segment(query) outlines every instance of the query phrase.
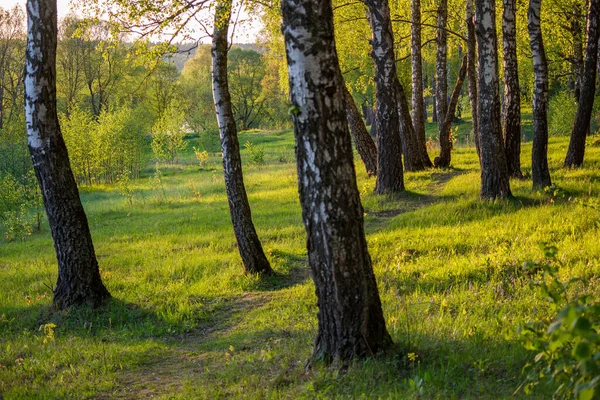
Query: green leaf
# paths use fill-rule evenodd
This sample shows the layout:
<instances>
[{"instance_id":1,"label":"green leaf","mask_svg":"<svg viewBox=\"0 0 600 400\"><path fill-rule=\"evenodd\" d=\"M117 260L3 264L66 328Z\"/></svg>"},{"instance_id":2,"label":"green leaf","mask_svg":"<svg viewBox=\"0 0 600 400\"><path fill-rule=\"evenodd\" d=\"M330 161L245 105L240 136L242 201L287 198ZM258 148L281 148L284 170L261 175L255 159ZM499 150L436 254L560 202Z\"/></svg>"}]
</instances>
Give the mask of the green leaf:
<instances>
[{"instance_id":1,"label":"green leaf","mask_svg":"<svg viewBox=\"0 0 600 400\"><path fill-rule=\"evenodd\" d=\"M560 320L554 322L548 327L547 334L551 334L557 330L562 326L562 321Z\"/></svg>"},{"instance_id":2,"label":"green leaf","mask_svg":"<svg viewBox=\"0 0 600 400\"><path fill-rule=\"evenodd\" d=\"M592 400L594 396L594 388L590 388L579 392L577 397L578 399L579 400Z\"/></svg>"},{"instance_id":3,"label":"green leaf","mask_svg":"<svg viewBox=\"0 0 600 400\"><path fill-rule=\"evenodd\" d=\"M579 317L577 318L576 318L571 327L572 330L576 330L585 331L589 330L593 327L591 323L587 318L583 317Z\"/></svg>"},{"instance_id":4,"label":"green leaf","mask_svg":"<svg viewBox=\"0 0 600 400\"><path fill-rule=\"evenodd\" d=\"M590 357L592 353L591 346L586 342L579 342L574 349L573 348L572 355L578 360L582 360L590 358Z\"/></svg>"}]
</instances>

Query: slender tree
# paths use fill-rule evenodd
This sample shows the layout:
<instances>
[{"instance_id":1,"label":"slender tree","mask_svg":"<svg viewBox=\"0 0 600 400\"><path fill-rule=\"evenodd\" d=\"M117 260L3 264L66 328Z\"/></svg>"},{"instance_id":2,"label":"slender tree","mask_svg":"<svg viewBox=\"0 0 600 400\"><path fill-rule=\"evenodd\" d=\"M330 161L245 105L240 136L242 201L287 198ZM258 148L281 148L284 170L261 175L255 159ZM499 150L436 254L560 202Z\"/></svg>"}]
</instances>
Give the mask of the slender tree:
<instances>
[{"instance_id":1,"label":"slender tree","mask_svg":"<svg viewBox=\"0 0 600 400\"><path fill-rule=\"evenodd\" d=\"M451 131L452 123L466 74L467 66L467 56L464 56L453 92L451 98L441 132L440 137L440 143L441 151L440 156L435 158L434 163L435 167L449 167L451 160L451 149L452 151Z\"/></svg>"},{"instance_id":2,"label":"slender tree","mask_svg":"<svg viewBox=\"0 0 600 400\"><path fill-rule=\"evenodd\" d=\"M548 98L548 65L543 41L540 18L541 10L541 0L530 0L528 12L528 28L532 53L535 78L533 100L533 117L534 133L532 149L532 179L534 188L543 188L551 185L551 180L549 172L547 156L548 140L548 125L547 120Z\"/></svg>"},{"instance_id":3,"label":"slender tree","mask_svg":"<svg viewBox=\"0 0 600 400\"><path fill-rule=\"evenodd\" d=\"M266 257L252 221L251 211L244 184L240 149L229 89L227 73L227 59L228 45L227 40L228 30L231 13L231 0L219 0L216 7L211 55L213 59L212 77L213 81L213 95L221 141L226 189L231 217L239 251L246 271L250 273L269 274L273 272Z\"/></svg>"},{"instance_id":4,"label":"slender tree","mask_svg":"<svg viewBox=\"0 0 600 400\"><path fill-rule=\"evenodd\" d=\"M282 0L283 26L287 57L290 93L295 131L298 178L303 219L307 231L309 260L318 300L318 331L312 360L322 360L341 367L354 358L372 354L389 346L392 342L386 329L379 296L365 237L363 223L363 211L356 183L350 139L345 115L343 83L335 47L331 2L320 0Z\"/></svg>"},{"instance_id":5,"label":"slender tree","mask_svg":"<svg viewBox=\"0 0 600 400\"><path fill-rule=\"evenodd\" d=\"M516 43L516 0L503 0L503 22L502 26L503 38L504 68L504 106L503 121L504 143L508 169L510 177L522 178L520 164L521 142L520 88L519 83L517 54Z\"/></svg>"},{"instance_id":6,"label":"slender tree","mask_svg":"<svg viewBox=\"0 0 600 400\"><path fill-rule=\"evenodd\" d=\"M447 71L447 32L446 28L447 24L448 0L439 0L437 12L437 44L436 67L436 89L435 93L437 109L437 116L438 132L441 137L441 135L447 110L447 98L448 94Z\"/></svg>"},{"instance_id":7,"label":"slender tree","mask_svg":"<svg viewBox=\"0 0 600 400\"><path fill-rule=\"evenodd\" d=\"M473 138L478 156L480 156L480 140L478 120L478 105L477 82L476 61L477 63L476 46L476 38L474 20L474 13L473 0L466 0L466 15L467 37L467 69L468 89L471 107Z\"/></svg>"},{"instance_id":8,"label":"slender tree","mask_svg":"<svg viewBox=\"0 0 600 400\"><path fill-rule=\"evenodd\" d=\"M404 158L404 166L406 171L421 171L428 167L432 167L431 162L427 153L425 141L418 138L413 126L409 106L404 89L401 83L396 78L396 97L398 110L401 140Z\"/></svg>"},{"instance_id":9,"label":"slender tree","mask_svg":"<svg viewBox=\"0 0 600 400\"><path fill-rule=\"evenodd\" d=\"M97 306L110 296L101 279L86 215L81 203L77 186L71 168L66 147L61 133L56 110L56 71L57 17L56 0L27 0L28 27L25 74L25 109L28 145L37 179L41 189L58 260L58 276L57 285L54 291L54 303L57 308L62 309L81 304Z\"/></svg>"},{"instance_id":10,"label":"slender tree","mask_svg":"<svg viewBox=\"0 0 600 400\"><path fill-rule=\"evenodd\" d=\"M377 149L375 144L368 132L361 116L352 96L344 84L344 100L346 108L346 115L351 135L352 135L358 153L365 165L365 167L369 176L376 175L377 171Z\"/></svg>"},{"instance_id":11,"label":"slender tree","mask_svg":"<svg viewBox=\"0 0 600 400\"><path fill-rule=\"evenodd\" d=\"M502 141L498 71L498 57L496 27L496 12L494 0L476 0L476 30L479 60L478 77L478 109L486 111L478 113L478 119L480 135L481 173L481 199L487 199L506 198L511 196L506 158Z\"/></svg>"},{"instance_id":12,"label":"slender tree","mask_svg":"<svg viewBox=\"0 0 600 400\"><path fill-rule=\"evenodd\" d=\"M589 131L590 120L592 112L595 94L596 84L596 67L598 60L598 43L599 37L600 0L590 0L589 5L587 31L587 42L586 55L577 112L572 132L569 146L564 165L566 167L579 167L583 164L585 149L586 136Z\"/></svg>"},{"instance_id":13,"label":"slender tree","mask_svg":"<svg viewBox=\"0 0 600 400\"><path fill-rule=\"evenodd\" d=\"M422 43L421 36L421 0L411 0L411 56L412 78L412 119L415 134L419 148L418 149L423 167L431 167L432 164L427 152L426 145L425 125L426 113L423 92L424 85L421 47Z\"/></svg>"},{"instance_id":14,"label":"slender tree","mask_svg":"<svg viewBox=\"0 0 600 400\"><path fill-rule=\"evenodd\" d=\"M369 20L373 34L371 42L372 46L372 56L375 68L376 100L376 113L375 122L378 144L378 159L377 178L375 192L379 194L398 192L404 191L404 182L402 162L402 146L399 133L399 116L396 98L397 80L394 50L394 44L388 0L365 0L369 13Z\"/></svg>"}]
</instances>

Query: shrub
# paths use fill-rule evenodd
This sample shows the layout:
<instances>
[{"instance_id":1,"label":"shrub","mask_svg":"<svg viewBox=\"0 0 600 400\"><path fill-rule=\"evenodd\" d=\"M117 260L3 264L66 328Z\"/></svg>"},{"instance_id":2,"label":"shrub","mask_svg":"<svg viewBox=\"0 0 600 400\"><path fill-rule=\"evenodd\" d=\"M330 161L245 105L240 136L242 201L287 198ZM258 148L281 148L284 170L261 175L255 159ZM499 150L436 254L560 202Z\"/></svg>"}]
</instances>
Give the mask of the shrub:
<instances>
[{"instance_id":1,"label":"shrub","mask_svg":"<svg viewBox=\"0 0 600 400\"><path fill-rule=\"evenodd\" d=\"M263 165L265 164L264 157L264 148L255 146L250 142L248 140L245 144L245 147L248 151L250 153L251 163L257 165Z\"/></svg>"},{"instance_id":2,"label":"shrub","mask_svg":"<svg viewBox=\"0 0 600 400\"><path fill-rule=\"evenodd\" d=\"M560 264L556 257L557 251L556 247L544 245L543 249L548 263L528 262L525 266L526 270L536 274L539 279L532 283L544 298L549 301L556 314L554 318L530 322L519 328L524 347L536 352L533 364L527 364L522 371L526 376L524 391L529 394L542 380L558 386L553 397L558 398L586 400L595 398L600 381L600 333L600 303L592 301L591 297L582 293L574 286L586 284L581 279L573 279L565 283L558 279L558 268Z\"/></svg>"},{"instance_id":3,"label":"shrub","mask_svg":"<svg viewBox=\"0 0 600 400\"><path fill-rule=\"evenodd\" d=\"M152 149L157 159L174 163L177 152L185 149L187 144L184 140L185 133L183 127L185 121L183 112L175 105L172 103L154 125L152 129L153 138L152 143Z\"/></svg>"},{"instance_id":4,"label":"shrub","mask_svg":"<svg viewBox=\"0 0 600 400\"><path fill-rule=\"evenodd\" d=\"M41 194L38 187L34 173L31 171L19 180L10 174L5 174L0 177L0 221L4 227L4 232L6 240L24 239L35 231L39 231L41 227L41 222L43 214Z\"/></svg>"}]
</instances>

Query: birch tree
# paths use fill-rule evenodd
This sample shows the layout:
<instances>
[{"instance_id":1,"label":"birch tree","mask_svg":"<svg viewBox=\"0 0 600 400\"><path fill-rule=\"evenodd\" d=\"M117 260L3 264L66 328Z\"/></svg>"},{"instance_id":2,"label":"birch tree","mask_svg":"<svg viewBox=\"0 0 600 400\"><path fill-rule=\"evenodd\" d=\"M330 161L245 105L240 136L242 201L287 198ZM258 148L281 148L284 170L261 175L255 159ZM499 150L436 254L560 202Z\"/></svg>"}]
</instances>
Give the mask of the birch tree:
<instances>
[{"instance_id":1,"label":"birch tree","mask_svg":"<svg viewBox=\"0 0 600 400\"><path fill-rule=\"evenodd\" d=\"M273 272L266 257L252 221L251 211L243 179L242 165L236 125L230 96L227 73L228 31L231 14L231 0L219 0L216 5L212 43L212 55L213 63L212 72L214 101L219 129L220 133L226 189L232 222L240 254L246 271L250 273L272 274Z\"/></svg>"},{"instance_id":2,"label":"birch tree","mask_svg":"<svg viewBox=\"0 0 600 400\"><path fill-rule=\"evenodd\" d=\"M569 146L564 164L565 167L581 167L584 159L586 136L589 131L590 120L592 112L595 95L596 83L596 67L598 60L598 41L600 36L599 32L600 4L600 0L590 0L589 5L587 30L587 42L586 55L576 117L572 131Z\"/></svg>"},{"instance_id":3,"label":"birch tree","mask_svg":"<svg viewBox=\"0 0 600 400\"><path fill-rule=\"evenodd\" d=\"M284 34L287 58L290 93L295 131L298 181L303 220L307 231L309 262L315 284L318 303L318 330L312 360L320 360L342 367L353 359L376 353L392 344L386 328L371 261L367 248L363 224L363 211L356 182L351 145L345 114L343 82L334 41L331 1L319 0L282 0Z\"/></svg>"},{"instance_id":4,"label":"birch tree","mask_svg":"<svg viewBox=\"0 0 600 400\"><path fill-rule=\"evenodd\" d=\"M535 78L533 98L533 118L534 132L532 152L532 179L534 188L543 188L551 185L551 180L549 172L547 156L548 142L548 124L547 120L548 98L548 65L543 41L540 17L542 0L530 0L528 12L528 29L533 60Z\"/></svg>"},{"instance_id":5,"label":"birch tree","mask_svg":"<svg viewBox=\"0 0 600 400\"><path fill-rule=\"evenodd\" d=\"M25 73L25 109L28 145L37 179L41 189L58 260L58 277L54 295L54 303L57 308L64 309L74 305L84 304L98 306L111 295L102 282L87 219L81 203L78 190L71 168L66 147L59 127L56 105L56 71L57 17L56 0L27 0L28 28Z\"/></svg>"},{"instance_id":6,"label":"birch tree","mask_svg":"<svg viewBox=\"0 0 600 400\"><path fill-rule=\"evenodd\" d=\"M498 57L496 27L496 12L494 0L476 0L476 32L478 51L478 109L485 112L478 112L478 122L480 135L481 189L480 197L487 200L510 197L511 193L505 153L502 141L498 71Z\"/></svg>"},{"instance_id":7,"label":"birch tree","mask_svg":"<svg viewBox=\"0 0 600 400\"><path fill-rule=\"evenodd\" d=\"M520 165L521 139L520 88L519 83L516 38L516 0L503 0L503 13L502 22L504 65L504 105L503 122L504 144L509 175L518 178L522 178Z\"/></svg>"}]
</instances>

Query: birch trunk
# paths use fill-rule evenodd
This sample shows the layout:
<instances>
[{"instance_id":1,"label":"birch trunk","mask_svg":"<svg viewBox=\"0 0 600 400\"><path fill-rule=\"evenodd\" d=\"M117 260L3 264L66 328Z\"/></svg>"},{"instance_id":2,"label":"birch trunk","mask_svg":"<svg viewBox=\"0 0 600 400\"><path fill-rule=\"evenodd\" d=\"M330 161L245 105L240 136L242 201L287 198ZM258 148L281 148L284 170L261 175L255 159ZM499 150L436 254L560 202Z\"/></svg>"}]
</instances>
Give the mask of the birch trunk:
<instances>
[{"instance_id":1,"label":"birch trunk","mask_svg":"<svg viewBox=\"0 0 600 400\"><path fill-rule=\"evenodd\" d=\"M212 66L212 75L213 95L221 142L226 189L231 217L239 251L246 272L250 273L267 274L273 273L269 262L266 257L252 221L251 211L243 179L242 163L236 125L232 108L227 75L227 59L228 45L227 41L228 29L231 12L231 0L220 0L216 6L212 48L211 52L213 61Z\"/></svg>"},{"instance_id":2,"label":"birch trunk","mask_svg":"<svg viewBox=\"0 0 600 400\"><path fill-rule=\"evenodd\" d=\"M425 141L418 138L413 126L412 120L408 103L404 89L400 82L396 78L396 86L397 90L396 95L399 118L401 139L403 150L405 170L413 172L424 170L432 165L427 152Z\"/></svg>"},{"instance_id":3,"label":"birch trunk","mask_svg":"<svg viewBox=\"0 0 600 400\"><path fill-rule=\"evenodd\" d=\"M567 154L565 161L564 166L569 168L582 166L584 158L586 139L587 134L589 130L590 120L593 108L596 85L596 68L598 57L599 24L598 22L600 11L600 0L590 0L589 6L587 30L587 39L586 55L583 74L583 79L581 87L578 107Z\"/></svg>"},{"instance_id":4,"label":"birch trunk","mask_svg":"<svg viewBox=\"0 0 600 400\"><path fill-rule=\"evenodd\" d=\"M366 0L365 3L369 10L369 20L373 35L371 42L372 46L371 55L374 61L376 90L376 104L375 129L377 133L378 163L375 193L379 194L399 192L404 191L404 182L402 162L402 146L400 138L400 131L398 110L396 98L396 83L397 79L394 50L394 44L388 0Z\"/></svg>"},{"instance_id":5,"label":"birch trunk","mask_svg":"<svg viewBox=\"0 0 600 400\"><path fill-rule=\"evenodd\" d=\"M467 0L466 5L467 46L467 68L468 88L471 107L472 119L473 138L478 156L481 158L480 153L480 139L478 113L478 100L477 77L476 65L477 61L476 46L477 47L474 20L474 13L473 0Z\"/></svg>"},{"instance_id":6,"label":"birch trunk","mask_svg":"<svg viewBox=\"0 0 600 400\"><path fill-rule=\"evenodd\" d=\"M413 126L418 145L418 149L423 167L427 168L433 166L427 153L425 129L426 113L423 92L424 88L422 58L421 46L422 42L421 37L421 0L412 0L411 5L412 10L411 19L411 56L412 78L412 118Z\"/></svg>"},{"instance_id":7,"label":"birch trunk","mask_svg":"<svg viewBox=\"0 0 600 400\"><path fill-rule=\"evenodd\" d=\"M530 0L528 12L528 29L530 37L530 42L533 58L533 63L535 79L534 83L533 104L533 117L534 133L532 149L532 179L534 188L543 188L551 185L551 180L549 172L547 156L548 140L548 126L547 119L548 97L548 66L544 47L540 20L541 6L541 0Z\"/></svg>"},{"instance_id":8,"label":"birch trunk","mask_svg":"<svg viewBox=\"0 0 600 400\"><path fill-rule=\"evenodd\" d=\"M516 178L522 178L520 162L521 144L521 134L520 93L516 41L516 0L503 0L503 23L502 27L503 37L504 69L504 106L503 121L504 143L509 175Z\"/></svg>"},{"instance_id":9,"label":"birch trunk","mask_svg":"<svg viewBox=\"0 0 600 400\"><path fill-rule=\"evenodd\" d=\"M446 168L450 166L451 160L452 143L451 138L451 128L461 91L465 78L467 66L467 56L465 56L462 62L454 89L452 94L451 99L443 126L440 138L440 145L441 149L440 156L435 158L434 163L435 167L440 168Z\"/></svg>"},{"instance_id":10,"label":"birch trunk","mask_svg":"<svg viewBox=\"0 0 600 400\"><path fill-rule=\"evenodd\" d=\"M438 132L440 136L442 131L447 109L448 84L447 81L447 33L446 29L447 23L447 17L448 7L447 0L439 0L437 15L437 43L436 66L436 72L437 76L436 83L436 99Z\"/></svg>"},{"instance_id":11,"label":"birch trunk","mask_svg":"<svg viewBox=\"0 0 600 400\"><path fill-rule=\"evenodd\" d=\"M377 148L373 140L367 130L365 124L353 99L345 84L344 87L344 99L346 112L347 122L357 150L365 166L368 176L376 175L377 171Z\"/></svg>"},{"instance_id":12,"label":"birch trunk","mask_svg":"<svg viewBox=\"0 0 600 400\"><path fill-rule=\"evenodd\" d=\"M60 310L76 305L97 306L111 296L102 282L87 219L80 199L78 189L71 168L66 147L61 133L57 115L56 102L56 69L57 17L56 0L27 0L28 29L25 72L25 112L29 151L31 155L35 172L41 191L54 243L58 264L58 276L56 288L54 292L54 305Z\"/></svg>"},{"instance_id":13,"label":"birch trunk","mask_svg":"<svg viewBox=\"0 0 600 400\"><path fill-rule=\"evenodd\" d=\"M391 339L386 329L380 300L364 233L363 211L356 182L350 139L345 114L343 83L334 42L331 1L318 0L282 0L283 28L287 58L290 93L295 131L298 180L303 219L307 233L309 262L315 284L318 303L318 329L312 361L320 360L342 367L355 358L373 354L391 345Z\"/></svg>"},{"instance_id":14,"label":"birch trunk","mask_svg":"<svg viewBox=\"0 0 600 400\"><path fill-rule=\"evenodd\" d=\"M481 199L494 199L511 197L508 172L504 147L502 141L498 71L498 57L496 29L496 13L494 0L477 0L476 5L476 32L479 58L478 79L478 110L486 110L478 114L480 137L481 171Z\"/></svg>"}]
</instances>

